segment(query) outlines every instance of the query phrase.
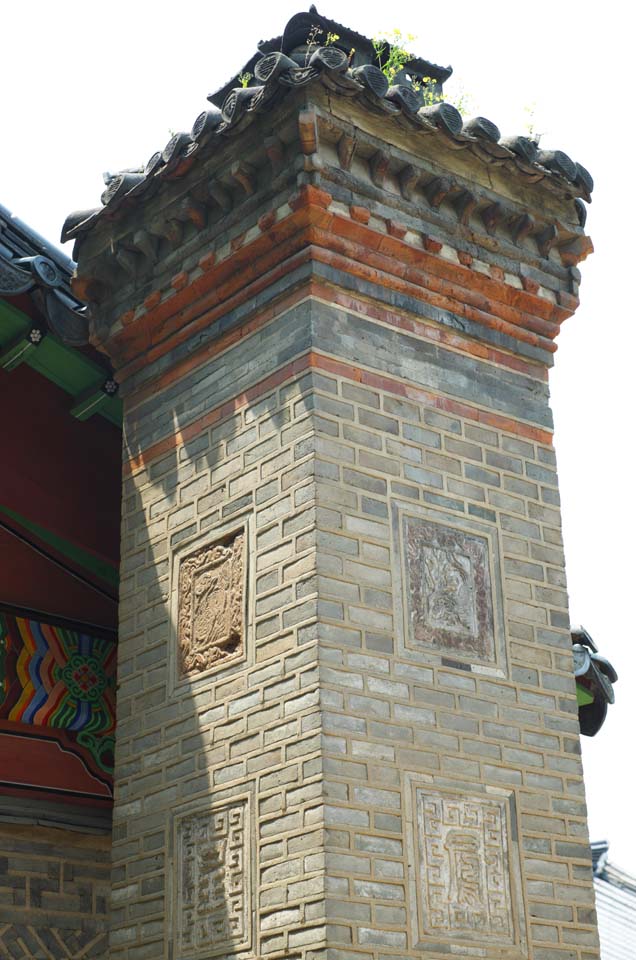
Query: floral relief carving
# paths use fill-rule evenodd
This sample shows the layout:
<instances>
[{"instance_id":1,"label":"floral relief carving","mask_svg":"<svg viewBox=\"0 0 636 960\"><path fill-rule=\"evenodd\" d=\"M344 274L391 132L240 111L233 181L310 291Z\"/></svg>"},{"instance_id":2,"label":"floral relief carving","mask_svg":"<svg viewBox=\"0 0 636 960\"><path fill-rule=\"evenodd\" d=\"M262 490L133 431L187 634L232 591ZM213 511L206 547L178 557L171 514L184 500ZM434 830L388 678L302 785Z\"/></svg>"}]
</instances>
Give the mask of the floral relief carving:
<instances>
[{"instance_id":1,"label":"floral relief carving","mask_svg":"<svg viewBox=\"0 0 636 960\"><path fill-rule=\"evenodd\" d=\"M186 556L180 564L178 586L178 644L181 676L194 675L243 657L244 649L243 587L244 581L244 548L245 534L241 530L230 539L203 546Z\"/></svg>"}]
</instances>

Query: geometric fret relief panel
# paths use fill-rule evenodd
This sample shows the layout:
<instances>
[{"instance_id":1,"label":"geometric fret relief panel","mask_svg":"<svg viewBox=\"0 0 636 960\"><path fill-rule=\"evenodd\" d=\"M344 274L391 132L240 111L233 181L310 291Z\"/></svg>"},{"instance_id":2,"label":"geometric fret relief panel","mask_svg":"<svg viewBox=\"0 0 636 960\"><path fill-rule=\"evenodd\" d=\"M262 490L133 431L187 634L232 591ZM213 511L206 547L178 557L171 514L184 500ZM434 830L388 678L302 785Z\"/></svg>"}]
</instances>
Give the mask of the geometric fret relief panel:
<instances>
[{"instance_id":1,"label":"geometric fret relief panel","mask_svg":"<svg viewBox=\"0 0 636 960\"><path fill-rule=\"evenodd\" d=\"M175 917L179 958L209 956L249 949L251 945L251 855L248 799L240 798L214 808L191 813L178 818L176 828L176 853L177 863Z\"/></svg>"},{"instance_id":2,"label":"geometric fret relief panel","mask_svg":"<svg viewBox=\"0 0 636 960\"><path fill-rule=\"evenodd\" d=\"M501 672L506 661L502 611L499 553L495 530L469 521L461 526L441 521L446 517L431 512L413 512L394 508L394 526L399 545L399 562L403 602L403 649L466 662L482 672Z\"/></svg>"},{"instance_id":3,"label":"geometric fret relief panel","mask_svg":"<svg viewBox=\"0 0 636 960\"><path fill-rule=\"evenodd\" d=\"M200 546L181 558L178 567L177 610L177 640L180 676L192 678L218 667L223 667L243 658L245 650L244 623L244 566L245 532L241 530L222 540Z\"/></svg>"},{"instance_id":4,"label":"geometric fret relief panel","mask_svg":"<svg viewBox=\"0 0 636 960\"><path fill-rule=\"evenodd\" d=\"M511 796L471 795L441 791L420 783L413 790L413 843L415 864L413 870L413 910L417 915L418 948L434 951L446 942L452 943L454 952L483 956L518 956L524 939L520 934L518 920L521 887L516 852L511 849Z\"/></svg>"}]
</instances>

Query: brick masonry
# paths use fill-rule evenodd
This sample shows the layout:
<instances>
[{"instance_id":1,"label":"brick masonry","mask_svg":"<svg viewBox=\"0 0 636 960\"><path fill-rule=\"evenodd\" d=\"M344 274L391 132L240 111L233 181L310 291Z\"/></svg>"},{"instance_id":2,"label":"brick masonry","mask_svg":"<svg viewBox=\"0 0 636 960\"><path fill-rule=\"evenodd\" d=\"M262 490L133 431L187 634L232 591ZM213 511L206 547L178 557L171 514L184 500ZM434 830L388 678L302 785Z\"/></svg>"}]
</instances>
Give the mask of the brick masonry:
<instances>
[{"instance_id":1,"label":"brick masonry","mask_svg":"<svg viewBox=\"0 0 636 960\"><path fill-rule=\"evenodd\" d=\"M117 755L110 960L196 960L228 956L312 960L478 957L500 960L598 960L598 954L547 377L559 325L575 309L578 274L566 254L491 235L482 222L457 222L456 212L405 200L389 177L380 190L360 157L347 172L335 168L333 130L348 118L326 117L315 126L318 160L305 156L291 196L276 198L263 218L266 190L250 199L244 223L235 209L213 234L194 233L145 281L117 288L98 328L122 375L126 409ZM217 644L240 638L229 657L203 658L201 669L181 669L179 618L189 623L199 601L181 604L179 571L242 543L242 607ZM556 195L526 190L518 203L569 224L574 211ZM444 163L459 180L468 174L459 154L442 151L431 163ZM513 196L504 172L483 187ZM205 611L210 580L191 587ZM377 138L380 120L353 118ZM387 163L402 161L403 146L389 149Z\"/></svg>"},{"instance_id":2,"label":"brick masonry","mask_svg":"<svg viewBox=\"0 0 636 960\"><path fill-rule=\"evenodd\" d=\"M63 829L2 823L0 827L0 955L8 960L79 960L83 958L104 958L107 947L110 882L110 838Z\"/></svg>"},{"instance_id":3,"label":"brick masonry","mask_svg":"<svg viewBox=\"0 0 636 960\"><path fill-rule=\"evenodd\" d=\"M176 932L175 957L184 943L186 912L180 900L184 829L205 830L216 814L240 818L240 826L242 918L232 933L229 916L216 916L219 943L234 945L251 955L280 940L279 925L286 925L285 948L304 943L305 930L324 918L324 834L316 625L318 610L316 570L315 423L311 375L291 379L126 481L122 577L120 677L117 764L118 798L115 809L111 956L152 957L163 955L166 911ZM189 553L193 544L215 540L238 530L245 532L249 557L245 591L245 658L220 669L181 677L174 654L176 639L173 599L178 583L178 558ZM212 948L203 933L191 954L207 956ZM218 908L223 915L232 899Z\"/></svg>"},{"instance_id":4,"label":"brick masonry","mask_svg":"<svg viewBox=\"0 0 636 960\"><path fill-rule=\"evenodd\" d=\"M523 955L526 934L538 957L594 956L595 943L583 792L553 449L376 392L363 389L347 380L323 380L317 407L333 427L330 436L319 427L320 445L318 499L324 548L318 557L319 587L327 629L321 633L321 700L323 707L330 933L347 957L363 951L406 954L416 946L408 915L417 910L416 848L418 827L406 786L409 780L436 795L474 796L478 784L488 798L505 795L513 801L518 854L523 893L516 916L518 949L510 955ZM445 651L414 649L399 643L404 612L395 595L404 588L403 561L391 519L394 509L461 530L490 529L501 564L507 662L498 669L470 666L471 655L454 658ZM334 404L342 404L335 433Z\"/></svg>"},{"instance_id":5,"label":"brick masonry","mask_svg":"<svg viewBox=\"0 0 636 960\"><path fill-rule=\"evenodd\" d=\"M395 357L383 390L362 386L352 365L341 364L339 377L317 369L291 374L273 336L231 348L221 359L228 381L254 349L261 368L280 371L281 382L125 480L119 712L111 954L132 959L159 955L179 928L179 824L239 806L251 862L241 881L248 913L237 942L247 955L310 958L326 947L333 958L436 955L452 942L443 925L432 938L418 916L419 853L416 791L451 800L467 796L505 807L506 873L510 915L502 957L527 955L530 945L540 960L593 957L596 944L553 448L480 423L480 408L473 405L471 417L452 416L437 405L406 400L399 388L420 344L414 336L410 351L394 352L391 332L376 324L373 351L361 340L359 319L342 314L330 341L332 354L346 356L356 342L364 359ZM490 545L498 657L469 657L407 643L404 555L399 542L402 515L479 537ZM195 679L180 677L174 655L178 557L240 529L249 543L246 595L246 660ZM160 422L170 410L187 409L192 383L185 379L166 396L145 401L143 422ZM331 306L305 302L302 314L317 347L325 347ZM448 369L444 397L466 396L465 377L455 391L457 359L437 352L436 362ZM517 377L518 412L534 410L536 381ZM465 932L466 956L484 946ZM496 913L485 942L494 950ZM474 363L474 384L483 375Z\"/></svg>"}]
</instances>

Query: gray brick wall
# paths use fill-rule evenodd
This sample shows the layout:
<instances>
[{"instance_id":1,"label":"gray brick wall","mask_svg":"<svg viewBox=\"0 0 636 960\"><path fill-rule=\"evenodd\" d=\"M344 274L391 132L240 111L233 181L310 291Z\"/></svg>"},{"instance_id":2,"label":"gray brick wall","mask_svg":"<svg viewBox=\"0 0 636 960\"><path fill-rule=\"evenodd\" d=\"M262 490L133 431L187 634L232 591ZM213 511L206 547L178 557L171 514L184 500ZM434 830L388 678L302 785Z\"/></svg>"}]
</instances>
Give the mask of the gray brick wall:
<instances>
[{"instance_id":1,"label":"gray brick wall","mask_svg":"<svg viewBox=\"0 0 636 960\"><path fill-rule=\"evenodd\" d=\"M113 856L114 868L111 956L134 959L164 956L179 919L171 914L176 896L174 825L181 813L227 802L246 791L249 797L249 851L253 858L251 876L250 956L301 950L321 939L324 913L324 856L322 852L322 790L316 624L318 613L314 456L313 377L308 375L283 384L196 437L195 442L179 449L126 481L123 539L117 758ZM199 678L178 682L173 655L175 640L170 603L176 589L174 558L191 544L237 526L246 529L249 546L247 586L246 660ZM159 417L172 400L161 397L155 403Z\"/></svg>"},{"instance_id":2,"label":"gray brick wall","mask_svg":"<svg viewBox=\"0 0 636 960\"><path fill-rule=\"evenodd\" d=\"M490 960L598 960L556 476L545 373L543 352L518 348L510 335L441 340L424 303L403 323L399 313L383 314L384 289L370 309L310 297L272 311L270 318L224 348L222 324L209 334L214 356L152 391L145 379L183 361L198 345L187 341L127 384L125 438L134 471L125 481L122 538L119 720L114 823L111 960L197 959L216 954L303 960L386 960L390 957L488 956ZM492 651L472 657L413 640L413 594L401 531L408 517L479 543L492 585ZM178 558L241 529L248 541L244 657L199 677L179 680L176 655ZM345 291L352 279L324 264L313 274ZM213 937L197 898L218 903ZM475 272L497 277L491 250ZM548 286L540 294L550 312L557 302ZM367 280L355 292L373 298L377 289ZM517 292L523 282L507 273L502 280ZM444 244L440 255L453 262L454 250ZM504 352L484 350L484 339Z\"/></svg>"},{"instance_id":3,"label":"gray brick wall","mask_svg":"<svg viewBox=\"0 0 636 960\"><path fill-rule=\"evenodd\" d=\"M323 378L314 403L328 426L317 425L318 450L316 496L318 505L321 693L324 741L328 915L331 942L338 942L341 957L419 955L408 933L409 889L408 813L404 783L406 771L435 786L470 793L475 785L509 790L517 810L524 924L535 955L551 959L594 955L596 943L576 702L571 660L562 547L555 474L540 467L554 458L551 449L457 417L440 418L437 412L378 391L363 391L344 378ZM434 654L416 660L397 645L395 535L390 516L395 505L433 517L451 516L460 527L475 517L492 528L501 545L507 662L503 677L475 673ZM339 416L338 404L348 403L346 420Z\"/></svg>"},{"instance_id":4,"label":"gray brick wall","mask_svg":"<svg viewBox=\"0 0 636 960\"><path fill-rule=\"evenodd\" d=\"M9 960L76 960L94 958L101 960L106 956L110 882L110 837L34 825L0 823L0 956Z\"/></svg>"},{"instance_id":5,"label":"gray brick wall","mask_svg":"<svg viewBox=\"0 0 636 960\"><path fill-rule=\"evenodd\" d=\"M363 958L422 956L413 897L413 818L407 794L424 783L432 792L506 798L517 864L513 882L516 944L497 956L521 956L530 949L545 960L594 958L593 898L586 847L586 826L556 482L551 448L470 418L445 414L434 406L317 371L288 379L126 480L123 537L120 676L111 956L134 960L162 955L177 936L179 875L175 858L175 819L249 795L250 893L255 918L245 956ZM395 519L403 511L490 533L501 572L500 659L496 667L468 669L464 660L406 650ZM174 681L174 561L180 550L243 525L249 541L247 660L188 683ZM175 400L160 394L145 406L151 420ZM518 378L519 400L536 393L533 381ZM242 362L242 346L224 355L227 367ZM313 304L304 317L319 318L324 306Z\"/></svg>"}]
</instances>

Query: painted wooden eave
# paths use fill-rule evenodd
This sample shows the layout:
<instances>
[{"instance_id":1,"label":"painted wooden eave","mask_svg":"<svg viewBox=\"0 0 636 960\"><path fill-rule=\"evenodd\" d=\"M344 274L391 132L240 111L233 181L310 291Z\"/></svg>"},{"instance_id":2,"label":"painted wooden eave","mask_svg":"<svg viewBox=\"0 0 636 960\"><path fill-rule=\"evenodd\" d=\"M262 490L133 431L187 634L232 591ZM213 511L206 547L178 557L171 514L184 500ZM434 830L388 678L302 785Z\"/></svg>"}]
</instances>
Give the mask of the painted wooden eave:
<instances>
[{"instance_id":1,"label":"painted wooden eave","mask_svg":"<svg viewBox=\"0 0 636 960\"><path fill-rule=\"evenodd\" d=\"M70 395L73 399L68 411L79 420L85 420L96 413L118 427L122 426L122 403L119 397L110 393L111 383L107 371L81 352L66 345L54 334L39 327L32 318L5 300L0 299L0 367L8 372L24 362Z\"/></svg>"}]
</instances>

